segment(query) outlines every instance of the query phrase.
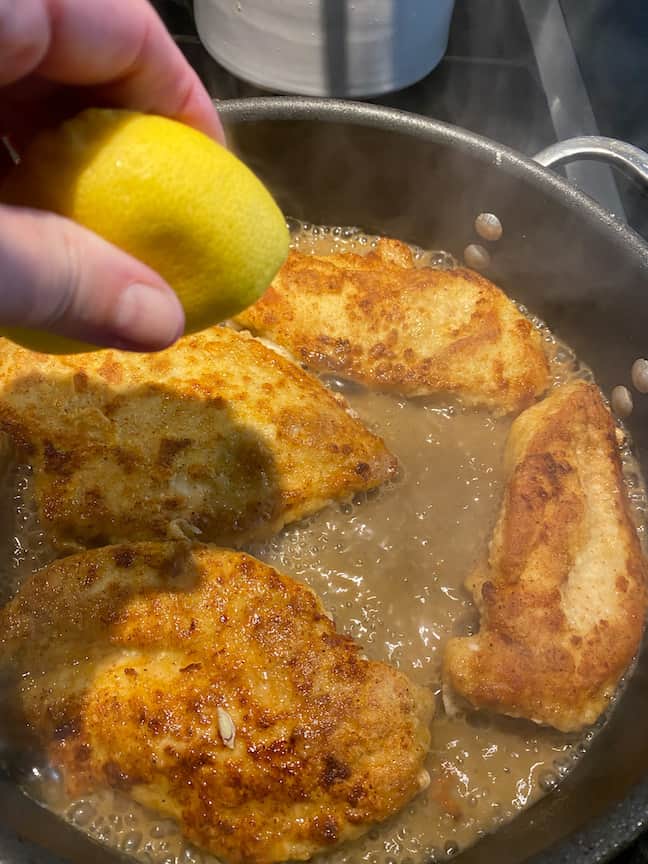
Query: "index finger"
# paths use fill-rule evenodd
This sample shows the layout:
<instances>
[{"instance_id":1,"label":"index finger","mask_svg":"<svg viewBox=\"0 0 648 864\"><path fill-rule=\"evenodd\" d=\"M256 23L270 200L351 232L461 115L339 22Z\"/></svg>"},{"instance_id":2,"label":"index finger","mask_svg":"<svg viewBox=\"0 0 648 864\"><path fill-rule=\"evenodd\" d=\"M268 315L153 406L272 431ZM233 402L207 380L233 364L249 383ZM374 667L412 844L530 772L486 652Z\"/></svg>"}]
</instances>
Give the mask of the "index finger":
<instances>
[{"instance_id":1,"label":"index finger","mask_svg":"<svg viewBox=\"0 0 648 864\"><path fill-rule=\"evenodd\" d=\"M0 84L8 84L31 73L68 85L92 86L98 98L111 104L170 117L189 124L222 142L224 138L221 124L211 100L196 74L189 65L147 0L19 0L0 0L0 55L3 59Z\"/></svg>"}]
</instances>

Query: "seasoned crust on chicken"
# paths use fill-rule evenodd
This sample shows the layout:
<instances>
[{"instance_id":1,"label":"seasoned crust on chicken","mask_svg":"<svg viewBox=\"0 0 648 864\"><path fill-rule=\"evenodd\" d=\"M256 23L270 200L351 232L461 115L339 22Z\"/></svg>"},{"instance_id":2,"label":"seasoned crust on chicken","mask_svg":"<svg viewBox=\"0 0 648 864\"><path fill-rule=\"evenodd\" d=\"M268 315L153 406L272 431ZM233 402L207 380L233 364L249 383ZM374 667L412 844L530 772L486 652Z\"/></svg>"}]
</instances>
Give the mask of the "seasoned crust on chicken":
<instances>
[{"instance_id":1,"label":"seasoned crust on chicken","mask_svg":"<svg viewBox=\"0 0 648 864\"><path fill-rule=\"evenodd\" d=\"M36 500L40 519L57 549L62 552L114 542L189 537L233 546L275 532L287 523L317 511L329 501L351 497L355 492L374 488L393 475L397 464L382 442L347 412L346 404L303 370L247 335L220 327L185 338L168 350L149 356L111 350L63 357L35 354L0 339L0 429L9 433L23 458L34 466Z\"/></svg>"},{"instance_id":2,"label":"seasoned crust on chicken","mask_svg":"<svg viewBox=\"0 0 648 864\"><path fill-rule=\"evenodd\" d=\"M337 631L312 590L243 553L180 542L135 544L102 548L61 559L34 575L0 614L0 670L13 672L22 711L74 796L103 785L121 789L140 802L178 820L186 837L225 860L250 864L308 858L317 851L356 836L400 809L429 781L422 765L430 742L431 694L386 664L360 659L358 645Z\"/></svg>"},{"instance_id":3,"label":"seasoned crust on chicken","mask_svg":"<svg viewBox=\"0 0 648 864\"><path fill-rule=\"evenodd\" d=\"M596 386L577 381L561 387L515 420L509 436L505 458L508 483L500 516L491 541L488 563L474 572L468 583L482 616L478 635L450 640L444 656L444 683L475 706L553 726L564 731L577 730L594 722L604 710L640 645L646 607L646 565L626 498L613 422Z\"/></svg>"},{"instance_id":4,"label":"seasoned crust on chicken","mask_svg":"<svg viewBox=\"0 0 648 864\"><path fill-rule=\"evenodd\" d=\"M518 410L532 403L548 387L548 365L539 334L499 288L472 270L461 268L448 270L416 267L409 247L395 240L381 239L374 251L367 255L343 254L312 256L293 251L262 298L236 318L238 324L287 348L307 367L318 372L331 373L377 388L413 396L437 393L455 394L468 404L484 405L502 413Z\"/></svg>"}]
</instances>

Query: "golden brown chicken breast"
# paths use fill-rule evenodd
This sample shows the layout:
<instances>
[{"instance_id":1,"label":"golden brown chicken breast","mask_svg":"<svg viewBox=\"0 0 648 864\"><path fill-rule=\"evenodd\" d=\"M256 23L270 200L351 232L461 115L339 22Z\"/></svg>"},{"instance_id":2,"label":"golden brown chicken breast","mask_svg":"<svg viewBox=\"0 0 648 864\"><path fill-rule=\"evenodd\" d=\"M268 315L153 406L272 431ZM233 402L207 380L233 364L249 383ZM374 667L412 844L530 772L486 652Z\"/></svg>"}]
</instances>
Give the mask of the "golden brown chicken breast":
<instances>
[{"instance_id":1,"label":"golden brown chicken breast","mask_svg":"<svg viewBox=\"0 0 648 864\"><path fill-rule=\"evenodd\" d=\"M81 553L58 561L33 576L0 614L0 672L13 674L21 709L74 796L102 786L118 788L142 803L178 820L186 837L225 860L252 864L308 858L317 851L358 835L403 807L429 780L422 765L430 742L431 694L385 664L361 659L354 641L338 633L312 591L246 554L180 542L122 545Z\"/></svg>"},{"instance_id":2,"label":"golden brown chicken breast","mask_svg":"<svg viewBox=\"0 0 648 864\"><path fill-rule=\"evenodd\" d=\"M533 402L548 387L548 366L540 335L499 288L475 272L465 268L446 270L415 266L410 248L398 241L383 239L369 255L341 254L314 257L293 251L265 295L236 319L238 324L283 346L310 369L324 373L332 373L377 388L413 396L440 393L459 395L465 403L487 406L501 413L522 409Z\"/></svg>"},{"instance_id":3,"label":"golden brown chicken breast","mask_svg":"<svg viewBox=\"0 0 648 864\"><path fill-rule=\"evenodd\" d=\"M304 371L247 335L220 327L185 338L168 350L150 356L110 350L64 357L35 354L0 339L0 428L9 433L23 458L35 467L35 492L40 520L60 552L125 540L143 540L185 536L232 546L279 530L284 524L317 511L329 501L351 497L355 492L375 487L393 475L397 464L382 442L347 412L346 404Z\"/></svg>"},{"instance_id":4,"label":"golden brown chicken breast","mask_svg":"<svg viewBox=\"0 0 648 864\"><path fill-rule=\"evenodd\" d=\"M474 573L468 583L482 616L478 635L450 640L444 658L445 683L475 706L553 726L563 731L576 730L594 722L605 708L638 649L646 610L646 565L628 508L612 418L595 386L580 381L560 387L539 404L525 411L513 424L507 444L506 463L508 481L501 513L491 541L488 562Z\"/></svg>"}]
</instances>

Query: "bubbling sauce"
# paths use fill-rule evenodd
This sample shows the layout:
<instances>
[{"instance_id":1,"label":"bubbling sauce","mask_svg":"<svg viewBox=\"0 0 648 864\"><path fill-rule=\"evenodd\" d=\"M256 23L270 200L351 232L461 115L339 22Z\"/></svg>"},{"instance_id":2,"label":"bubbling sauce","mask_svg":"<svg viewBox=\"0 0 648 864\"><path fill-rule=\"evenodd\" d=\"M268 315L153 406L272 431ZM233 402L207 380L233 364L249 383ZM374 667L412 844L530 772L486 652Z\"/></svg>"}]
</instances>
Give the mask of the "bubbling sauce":
<instances>
[{"instance_id":1,"label":"bubbling sauce","mask_svg":"<svg viewBox=\"0 0 648 864\"><path fill-rule=\"evenodd\" d=\"M476 631L479 619L463 583L475 561L484 555L503 492L502 455L511 420L427 398L410 400L375 393L341 380L327 379L326 384L343 395L365 424L382 437L401 462L402 474L396 483L343 504L331 506L305 522L290 526L267 543L250 545L249 552L313 587L340 628L358 641L369 658L390 662L436 694L436 713L432 729L432 747L426 766L432 778L430 787L391 820L372 829L364 838L317 857L333 864L399 864L413 860L442 861L460 852L553 789L586 751L597 728L572 736L521 721L475 713L446 714L441 696L439 671L447 638ZM184 841L177 827L113 791L101 791L75 802L65 796L59 776L45 765L33 765L24 782L26 790L93 837L149 864L173 864L216 861ZM4 499L10 502L14 518L3 523L13 527L0 542L10 553L2 565L2 589L5 597L15 591L24 575L50 559L51 552L29 504L30 466L22 465L6 471ZM375 247L377 239L356 229L317 227L296 223L292 225L294 248L315 254L349 251L363 254ZM551 363L553 387L575 377L592 380L592 373L539 321L529 316L544 338ZM647 508L644 484L626 434L621 456L633 511L643 543ZM457 264L449 254L414 249L416 264L446 268Z\"/></svg>"}]
</instances>

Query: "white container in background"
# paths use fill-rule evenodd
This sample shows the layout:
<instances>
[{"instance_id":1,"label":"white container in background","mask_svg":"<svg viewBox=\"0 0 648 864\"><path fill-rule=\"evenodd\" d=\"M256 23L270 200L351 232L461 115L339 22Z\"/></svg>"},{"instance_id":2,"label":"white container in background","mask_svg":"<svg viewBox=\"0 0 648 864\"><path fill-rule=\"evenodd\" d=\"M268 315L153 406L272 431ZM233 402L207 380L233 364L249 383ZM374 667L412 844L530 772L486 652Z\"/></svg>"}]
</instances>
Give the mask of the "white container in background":
<instances>
[{"instance_id":1,"label":"white container in background","mask_svg":"<svg viewBox=\"0 0 648 864\"><path fill-rule=\"evenodd\" d=\"M454 0L237 0L194 0L195 19L201 41L212 56L231 73L259 87L284 93L315 96L358 97L374 96L406 87L428 74L440 61L445 53Z\"/></svg>"}]
</instances>

